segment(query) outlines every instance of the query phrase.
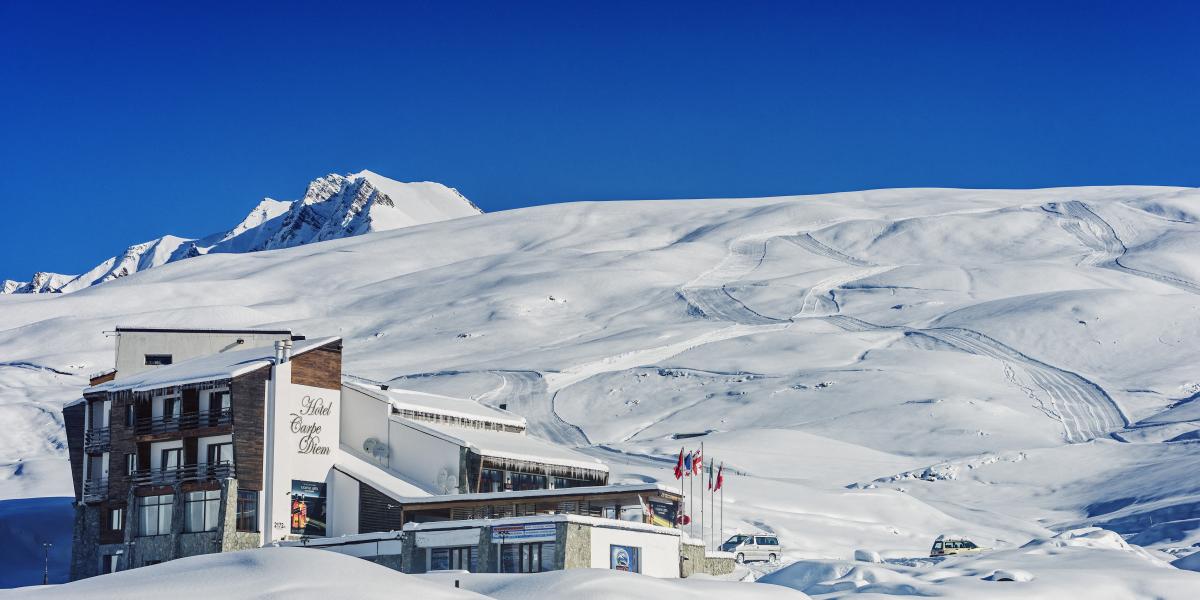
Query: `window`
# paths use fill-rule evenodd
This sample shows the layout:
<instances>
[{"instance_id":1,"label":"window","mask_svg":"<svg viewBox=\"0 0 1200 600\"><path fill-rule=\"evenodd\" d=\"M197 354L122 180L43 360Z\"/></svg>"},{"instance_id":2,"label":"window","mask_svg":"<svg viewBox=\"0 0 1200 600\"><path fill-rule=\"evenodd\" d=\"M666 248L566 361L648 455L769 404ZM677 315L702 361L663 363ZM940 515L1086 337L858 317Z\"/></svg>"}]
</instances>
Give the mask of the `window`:
<instances>
[{"instance_id":1,"label":"window","mask_svg":"<svg viewBox=\"0 0 1200 600\"><path fill-rule=\"evenodd\" d=\"M210 465L229 464L233 464L233 446L231 442L226 443L210 444L207 448L207 463Z\"/></svg>"},{"instance_id":2,"label":"window","mask_svg":"<svg viewBox=\"0 0 1200 600\"><path fill-rule=\"evenodd\" d=\"M108 514L109 514L106 524L109 531L121 531L124 526L124 508L114 508L109 510Z\"/></svg>"},{"instance_id":3,"label":"window","mask_svg":"<svg viewBox=\"0 0 1200 600\"><path fill-rule=\"evenodd\" d=\"M159 366L172 364L172 355L168 354L145 354L145 365L150 366Z\"/></svg>"},{"instance_id":4,"label":"window","mask_svg":"<svg viewBox=\"0 0 1200 600\"><path fill-rule=\"evenodd\" d=\"M545 475L539 475L515 472L511 474L512 490L517 491L547 489L547 479Z\"/></svg>"},{"instance_id":5,"label":"window","mask_svg":"<svg viewBox=\"0 0 1200 600\"><path fill-rule=\"evenodd\" d=\"M161 449L161 455L160 468L163 470L171 470L180 468L181 464L182 449L180 448Z\"/></svg>"},{"instance_id":6,"label":"window","mask_svg":"<svg viewBox=\"0 0 1200 600\"><path fill-rule=\"evenodd\" d=\"M461 547L430 548L430 571L441 570L466 570L472 572L477 572L478 546L465 546Z\"/></svg>"},{"instance_id":7,"label":"window","mask_svg":"<svg viewBox=\"0 0 1200 600\"><path fill-rule=\"evenodd\" d=\"M136 409L134 403L132 402L125 405L125 427L134 427L136 424Z\"/></svg>"},{"instance_id":8,"label":"window","mask_svg":"<svg viewBox=\"0 0 1200 600\"><path fill-rule=\"evenodd\" d=\"M186 526L184 531L191 532L216 531L219 525L219 515L221 500L221 490L208 490L188 492L185 501Z\"/></svg>"},{"instance_id":9,"label":"window","mask_svg":"<svg viewBox=\"0 0 1200 600\"><path fill-rule=\"evenodd\" d=\"M177 396L163 398L163 420L168 421L176 419L180 416L181 408L180 398Z\"/></svg>"},{"instance_id":10,"label":"window","mask_svg":"<svg viewBox=\"0 0 1200 600\"><path fill-rule=\"evenodd\" d=\"M258 502L258 492L254 490L238 490L237 494L236 517L236 527L238 531L245 532L258 532L258 518L257 514Z\"/></svg>"},{"instance_id":11,"label":"window","mask_svg":"<svg viewBox=\"0 0 1200 600\"><path fill-rule=\"evenodd\" d=\"M760 546L769 545L778 545L777 538L760 536L756 537L755 544Z\"/></svg>"},{"instance_id":12,"label":"window","mask_svg":"<svg viewBox=\"0 0 1200 600\"><path fill-rule=\"evenodd\" d=\"M553 477L554 489L562 489L567 488L582 487L592 485L596 485L591 482L585 480L559 477Z\"/></svg>"},{"instance_id":13,"label":"window","mask_svg":"<svg viewBox=\"0 0 1200 600\"><path fill-rule=\"evenodd\" d=\"M106 554L101 557L101 561L100 570L101 574L108 574L116 572L120 555L116 554Z\"/></svg>"},{"instance_id":14,"label":"window","mask_svg":"<svg viewBox=\"0 0 1200 600\"><path fill-rule=\"evenodd\" d=\"M501 545L500 562L500 573L535 573L555 569L555 560L556 542L543 542L541 543L507 544Z\"/></svg>"},{"instance_id":15,"label":"window","mask_svg":"<svg viewBox=\"0 0 1200 600\"><path fill-rule=\"evenodd\" d=\"M481 476L481 483L479 491L484 492L496 492L505 490L504 472L497 469L482 469Z\"/></svg>"},{"instance_id":16,"label":"window","mask_svg":"<svg viewBox=\"0 0 1200 600\"><path fill-rule=\"evenodd\" d=\"M139 535L143 536L164 535L170 533L173 513L173 495L166 495L148 496L138 498L139 514Z\"/></svg>"},{"instance_id":17,"label":"window","mask_svg":"<svg viewBox=\"0 0 1200 600\"><path fill-rule=\"evenodd\" d=\"M137 469L137 457L136 453L125 453L126 473L128 475L132 475Z\"/></svg>"}]
</instances>

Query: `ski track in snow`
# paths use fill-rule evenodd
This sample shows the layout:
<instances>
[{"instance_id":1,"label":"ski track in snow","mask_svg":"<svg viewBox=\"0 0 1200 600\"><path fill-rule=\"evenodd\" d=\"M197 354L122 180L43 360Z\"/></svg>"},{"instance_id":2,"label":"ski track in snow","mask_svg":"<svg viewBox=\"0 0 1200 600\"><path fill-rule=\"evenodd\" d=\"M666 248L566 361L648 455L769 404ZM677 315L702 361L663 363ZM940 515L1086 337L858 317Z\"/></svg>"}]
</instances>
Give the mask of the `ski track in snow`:
<instances>
[{"instance_id":1,"label":"ski track in snow","mask_svg":"<svg viewBox=\"0 0 1200 600\"><path fill-rule=\"evenodd\" d=\"M494 370L489 372L500 377L504 381L499 387L479 397L479 401L494 406L501 403L506 404L508 410L526 418L528 433L543 439L566 446L583 446L591 443L581 428L562 419L554 408L554 397L550 393L545 375L536 371L526 370Z\"/></svg>"},{"instance_id":2,"label":"ski track in snow","mask_svg":"<svg viewBox=\"0 0 1200 600\"><path fill-rule=\"evenodd\" d=\"M1068 201L1059 203L1051 203L1041 206L1042 210L1059 218L1060 226L1083 244L1093 251L1092 255L1086 258L1083 264L1110 269L1160 282L1194 294L1200 294L1200 284L1172 275L1144 270L1123 264L1121 260L1127 252L1127 248L1110 224L1080 201Z\"/></svg>"},{"instance_id":3,"label":"ski track in snow","mask_svg":"<svg viewBox=\"0 0 1200 600\"><path fill-rule=\"evenodd\" d=\"M920 329L899 326L893 327L876 325L847 315L834 315L823 318L828 322L846 331L854 332L891 330L927 337L967 353L992 358L1021 369L1027 378L1049 398L1050 410L1043 406L1038 408L1057 417L1064 427L1064 436L1069 443L1079 443L1107 435L1126 426L1129 422L1118 406L1100 386L1077 374L1039 361L978 331L955 327ZM1028 387L1020 386L1029 394Z\"/></svg>"}]
</instances>

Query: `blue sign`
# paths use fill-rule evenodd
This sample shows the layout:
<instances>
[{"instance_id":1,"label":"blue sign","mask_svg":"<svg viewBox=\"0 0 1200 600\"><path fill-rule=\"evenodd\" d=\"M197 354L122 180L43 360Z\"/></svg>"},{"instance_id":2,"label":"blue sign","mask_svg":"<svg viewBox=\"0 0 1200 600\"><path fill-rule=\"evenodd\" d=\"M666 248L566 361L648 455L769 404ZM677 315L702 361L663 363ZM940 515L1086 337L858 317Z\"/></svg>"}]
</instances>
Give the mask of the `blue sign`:
<instances>
[{"instance_id":1,"label":"blue sign","mask_svg":"<svg viewBox=\"0 0 1200 600\"><path fill-rule=\"evenodd\" d=\"M640 548L627 546L614 545L610 545L610 569L636 573L640 573Z\"/></svg>"},{"instance_id":2,"label":"blue sign","mask_svg":"<svg viewBox=\"0 0 1200 600\"><path fill-rule=\"evenodd\" d=\"M550 541L556 541L556 523L528 523L530 524L492 526L491 540L496 543L504 543Z\"/></svg>"}]
</instances>

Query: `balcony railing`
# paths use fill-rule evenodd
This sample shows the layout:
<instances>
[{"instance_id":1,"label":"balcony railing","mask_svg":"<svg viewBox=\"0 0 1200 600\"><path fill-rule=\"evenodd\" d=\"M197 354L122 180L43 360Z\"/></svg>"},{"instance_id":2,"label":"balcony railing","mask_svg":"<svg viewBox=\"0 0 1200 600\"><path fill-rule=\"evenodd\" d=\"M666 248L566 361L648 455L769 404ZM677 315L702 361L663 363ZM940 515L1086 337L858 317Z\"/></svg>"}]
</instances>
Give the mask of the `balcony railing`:
<instances>
[{"instance_id":1,"label":"balcony railing","mask_svg":"<svg viewBox=\"0 0 1200 600\"><path fill-rule=\"evenodd\" d=\"M216 480L232 478L236 476L233 462L226 461L221 463L184 465L179 467L154 469L136 470L132 474L131 478L133 485L170 485L178 482Z\"/></svg>"},{"instance_id":2,"label":"balcony railing","mask_svg":"<svg viewBox=\"0 0 1200 600\"><path fill-rule=\"evenodd\" d=\"M107 427L102 428L96 428L85 430L84 437L84 446L85 452L102 452L108 450L111 442L111 429Z\"/></svg>"},{"instance_id":3,"label":"balcony railing","mask_svg":"<svg viewBox=\"0 0 1200 600\"><path fill-rule=\"evenodd\" d=\"M224 425L232 422L232 411L228 408L212 411L202 411L150 418L141 418L137 420L135 427L136 434L141 435L163 433Z\"/></svg>"},{"instance_id":4,"label":"balcony railing","mask_svg":"<svg viewBox=\"0 0 1200 600\"><path fill-rule=\"evenodd\" d=\"M93 479L84 480L83 485L82 499L84 503L91 502L95 502L100 501L106 498L108 493L108 479L103 478Z\"/></svg>"}]
</instances>

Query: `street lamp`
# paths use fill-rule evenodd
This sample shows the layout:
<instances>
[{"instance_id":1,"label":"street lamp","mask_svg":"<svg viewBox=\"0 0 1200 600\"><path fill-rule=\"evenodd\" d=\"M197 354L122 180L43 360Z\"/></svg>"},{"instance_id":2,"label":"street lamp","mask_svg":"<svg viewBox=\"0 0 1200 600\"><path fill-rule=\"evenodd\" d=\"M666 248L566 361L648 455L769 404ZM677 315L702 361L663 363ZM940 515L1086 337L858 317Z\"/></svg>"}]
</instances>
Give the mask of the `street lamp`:
<instances>
[{"instance_id":1,"label":"street lamp","mask_svg":"<svg viewBox=\"0 0 1200 600\"><path fill-rule=\"evenodd\" d=\"M43 585L48 585L48 555L53 543L46 542L45 541L42 545L44 550L44 560L43 581Z\"/></svg>"}]
</instances>

